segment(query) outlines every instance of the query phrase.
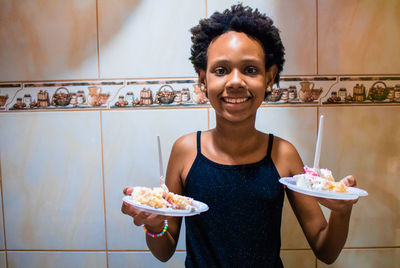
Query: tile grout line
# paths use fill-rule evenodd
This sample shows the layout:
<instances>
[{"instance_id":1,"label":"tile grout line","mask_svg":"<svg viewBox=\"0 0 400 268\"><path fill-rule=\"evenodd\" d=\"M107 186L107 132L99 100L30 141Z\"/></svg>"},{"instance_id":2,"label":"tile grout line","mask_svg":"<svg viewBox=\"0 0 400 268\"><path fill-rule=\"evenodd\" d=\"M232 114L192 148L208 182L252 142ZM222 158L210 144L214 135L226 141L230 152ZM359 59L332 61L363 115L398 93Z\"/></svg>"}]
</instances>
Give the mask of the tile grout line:
<instances>
[{"instance_id":1,"label":"tile grout line","mask_svg":"<svg viewBox=\"0 0 400 268\"><path fill-rule=\"evenodd\" d=\"M207 119L208 131L210 128L210 108L208 108L207 111Z\"/></svg>"},{"instance_id":2,"label":"tile grout line","mask_svg":"<svg viewBox=\"0 0 400 268\"><path fill-rule=\"evenodd\" d=\"M104 216L105 236L105 246L106 258L106 262L107 268L109 267L108 252L107 226L106 207L105 187L104 172L104 162L103 143L103 136L102 117L102 111L99 111L100 121L100 131L101 151L101 158L102 174L102 178L103 196L103 200Z\"/></svg>"},{"instance_id":3,"label":"tile grout line","mask_svg":"<svg viewBox=\"0 0 400 268\"><path fill-rule=\"evenodd\" d=\"M79 250L51 249L8 249L6 250L0 250L0 252L4 251L21 252L81 252L86 253L105 252L105 250ZM387 249L400 249L400 246L367 246L363 247L359 246L360 247L344 247L343 250L366 250ZM116 249L112 250L108 250L108 252L144 252L151 253L151 251L150 250L128 249ZM282 248L281 251L312 251L312 249L310 248ZM186 252L186 250L176 250L176 252Z\"/></svg>"},{"instance_id":4,"label":"tile grout line","mask_svg":"<svg viewBox=\"0 0 400 268\"><path fill-rule=\"evenodd\" d=\"M99 9L98 0L96 0L96 26L97 48L97 55L98 75L98 79L100 79L100 58L99 53L100 55L99 49L100 51L99 40L99 23L98 14Z\"/></svg>"},{"instance_id":5,"label":"tile grout line","mask_svg":"<svg viewBox=\"0 0 400 268\"><path fill-rule=\"evenodd\" d=\"M2 215L3 231L4 247L5 257L6 267L8 267L8 262L7 245L6 240L5 223L4 206L3 188L2 179L2 175L1 156L1 152L0 155L0 182L1 200Z\"/></svg>"},{"instance_id":6,"label":"tile grout line","mask_svg":"<svg viewBox=\"0 0 400 268\"><path fill-rule=\"evenodd\" d=\"M318 49L319 45L318 38L319 37L318 34L318 20L319 22L318 17L318 1L320 0L316 0L316 72L317 70L316 75L320 74L319 73L319 69L318 58L319 53Z\"/></svg>"},{"instance_id":7,"label":"tile grout line","mask_svg":"<svg viewBox=\"0 0 400 268\"><path fill-rule=\"evenodd\" d=\"M34 80L12 81L0 81L0 86L1 84L24 83L44 83L67 82L80 82L85 81L90 82L95 81L93 82L102 81L115 81L128 80L128 82L132 80L144 81L149 80L195 80L199 78L196 76L186 76L176 77L170 76L172 77L136 77L104 78L98 78L66 79L44 80ZM395 73L390 74L386 73L364 74L359 73L357 74L351 74L347 73L337 74L332 73L330 74L295 74L291 75L289 74L279 76L282 78L291 78L297 77L301 78L316 77L323 77L327 76L332 77L336 76L345 77L383 77L381 76L390 77L399 77L400 73Z\"/></svg>"},{"instance_id":8,"label":"tile grout line","mask_svg":"<svg viewBox=\"0 0 400 268\"><path fill-rule=\"evenodd\" d=\"M137 107L115 108L93 109L42 109L34 110L30 109L22 110L0 110L0 114L9 113L40 113L63 112L82 112L105 111L144 111L167 110L177 110L200 109L207 109L211 107L210 105L206 106L200 106L192 105L194 106L180 107L173 106L169 107L168 106L162 107L158 106L144 107ZM263 104L259 107L278 108L283 108L320 107L328 108L343 107L396 107L400 106L400 103L396 102L397 103L360 103L352 102L354 103L322 104L281 104L277 105L271 104Z\"/></svg>"}]
</instances>

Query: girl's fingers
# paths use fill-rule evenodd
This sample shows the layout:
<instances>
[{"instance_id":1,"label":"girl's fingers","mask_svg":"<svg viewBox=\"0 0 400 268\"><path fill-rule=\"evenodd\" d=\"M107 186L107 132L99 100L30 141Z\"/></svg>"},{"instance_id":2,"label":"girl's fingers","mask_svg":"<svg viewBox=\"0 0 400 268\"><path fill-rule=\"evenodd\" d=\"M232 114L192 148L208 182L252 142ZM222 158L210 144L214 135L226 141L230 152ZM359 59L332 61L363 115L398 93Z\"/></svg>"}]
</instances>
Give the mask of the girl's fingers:
<instances>
[{"instance_id":1,"label":"girl's fingers","mask_svg":"<svg viewBox=\"0 0 400 268\"><path fill-rule=\"evenodd\" d=\"M136 209L134 208L129 204L125 202L123 202L121 208L121 212L127 215L129 215L133 217L135 217L137 213L136 214Z\"/></svg>"},{"instance_id":2,"label":"girl's fingers","mask_svg":"<svg viewBox=\"0 0 400 268\"><path fill-rule=\"evenodd\" d=\"M133 191L133 187L125 187L123 190L123 194L126 195L131 195Z\"/></svg>"},{"instance_id":3,"label":"girl's fingers","mask_svg":"<svg viewBox=\"0 0 400 268\"><path fill-rule=\"evenodd\" d=\"M140 211L134 218L134 224L138 226L145 224L149 226L153 226L156 227L162 225L163 221L167 218L165 216L147 213L147 212Z\"/></svg>"},{"instance_id":4,"label":"girl's fingers","mask_svg":"<svg viewBox=\"0 0 400 268\"><path fill-rule=\"evenodd\" d=\"M352 187L356 187L357 185L356 179L351 175L347 176L340 181L343 183L347 186Z\"/></svg>"}]
</instances>

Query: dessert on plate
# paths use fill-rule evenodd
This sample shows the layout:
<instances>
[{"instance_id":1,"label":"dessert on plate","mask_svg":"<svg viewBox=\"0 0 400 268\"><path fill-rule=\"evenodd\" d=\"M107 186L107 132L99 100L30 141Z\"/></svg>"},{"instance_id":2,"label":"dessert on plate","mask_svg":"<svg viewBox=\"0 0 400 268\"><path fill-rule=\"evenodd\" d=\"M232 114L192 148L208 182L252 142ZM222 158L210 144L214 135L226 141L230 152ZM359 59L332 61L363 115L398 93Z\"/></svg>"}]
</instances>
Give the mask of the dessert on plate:
<instances>
[{"instance_id":1,"label":"dessert on plate","mask_svg":"<svg viewBox=\"0 0 400 268\"><path fill-rule=\"evenodd\" d=\"M336 182L332 175L332 172L328 169L316 169L306 166L304 167L305 173L303 174L296 175L293 177L296 181L296 186L307 189L312 190L319 190L335 192L346 193L348 188L341 182Z\"/></svg>"},{"instance_id":2,"label":"dessert on plate","mask_svg":"<svg viewBox=\"0 0 400 268\"><path fill-rule=\"evenodd\" d=\"M140 204L149 206L154 208L167 209L173 209L194 211L193 199L188 197L172 193L166 191L160 187L156 187L152 189L147 187L134 187L131 196L133 202Z\"/></svg>"}]
</instances>

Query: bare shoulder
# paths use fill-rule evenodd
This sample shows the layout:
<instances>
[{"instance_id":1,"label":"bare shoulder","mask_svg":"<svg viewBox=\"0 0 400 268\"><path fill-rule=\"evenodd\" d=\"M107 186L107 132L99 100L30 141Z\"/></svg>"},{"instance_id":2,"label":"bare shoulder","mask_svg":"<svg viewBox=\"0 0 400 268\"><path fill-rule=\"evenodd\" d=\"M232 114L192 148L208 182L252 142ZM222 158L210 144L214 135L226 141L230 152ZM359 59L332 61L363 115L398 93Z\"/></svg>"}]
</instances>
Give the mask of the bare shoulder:
<instances>
[{"instance_id":1,"label":"bare shoulder","mask_svg":"<svg viewBox=\"0 0 400 268\"><path fill-rule=\"evenodd\" d=\"M303 169L303 163L299 154L297 150L293 144L286 140L276 136L274 138L273 146L271 154L272 159L281 177L292 176L296 174L302 173Z\"/></svg>"},{"instance_id":2,"label":"bare shoulder","mask_svg":"<svg viewBox=\"0 0 400 268\"><path fill-rule=\"evenodd\" d=\"M194 132L195 133L190 133L183 136L182 136L175 141L172 148L172 153L176 154L180 156L187 154L192 154L190 153L196 152L196 133Z\"/></svg>"},{"instance_id":3,"label":"bare shoulder","mask_svg":"<svg viewBox=\"0 0 400 268\"><path fill-rule=\"evenodd\" d=\"M185 183L186 177L189 171L191 166L195 159L197 152L196 133L191 133L178 138L174 143L171 152L168 164L166 181L172 183L171 187L173 187L176 193L181 194ZM179 187L177 188L174 187L179 185Z\"/></svg>"}]
</instances>

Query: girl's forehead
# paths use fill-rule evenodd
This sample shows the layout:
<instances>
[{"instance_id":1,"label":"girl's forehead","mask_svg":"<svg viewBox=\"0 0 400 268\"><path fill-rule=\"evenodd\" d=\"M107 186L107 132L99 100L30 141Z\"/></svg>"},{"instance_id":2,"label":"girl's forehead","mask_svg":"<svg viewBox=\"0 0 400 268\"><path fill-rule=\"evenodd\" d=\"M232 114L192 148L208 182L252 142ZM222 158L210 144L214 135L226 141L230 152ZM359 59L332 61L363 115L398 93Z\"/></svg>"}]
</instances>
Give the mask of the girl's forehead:
<instances>
[{"instance_id":1,"label":"girl's forehead","mask_svg":"<svg viewBox=\"0 0 400 268\"><path fill-rule=\"evenodd\" d=\"M252 55L252 56L264 58L264 51L261 43L257 40L247 35L246 33L233 31L229 31L215 38L210 44L207 52L208 56L223 55L228 55L235 52Z\"/></svg>"}]
</instances>

